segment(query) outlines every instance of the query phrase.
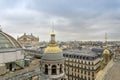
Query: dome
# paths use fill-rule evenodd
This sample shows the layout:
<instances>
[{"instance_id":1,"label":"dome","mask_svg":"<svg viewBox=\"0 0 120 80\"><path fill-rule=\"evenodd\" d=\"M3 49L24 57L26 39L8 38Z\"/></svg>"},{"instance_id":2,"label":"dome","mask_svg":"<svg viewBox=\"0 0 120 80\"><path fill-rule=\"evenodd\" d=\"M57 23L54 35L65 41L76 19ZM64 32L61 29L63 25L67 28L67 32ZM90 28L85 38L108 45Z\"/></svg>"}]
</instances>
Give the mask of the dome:
<instances>
[{"instance_id":1,"label":"dome","mask_svg":"<svg viewBox=\"0 0 120 80\"><path fill-rule=\"evenodd\" d=\"M11 36L7 34L2 31L0 31L0 48L3 48L1 49L6 48L22 48L22 46Z\"/></svg>"},{"instance_id":2,"label":"dome","mask_svg":"<svg viewBox=\"0 0 120 80\"><path fill-rule=\"evenodd\" d=\"M46 60L56 60L64 58L63 57L62 51L56 44L52 44L50 43L49 45L45 50L42 58Z\"/></svg>"},{"instance_id":3,"label":"dome","mask_svg":"<svg viewBox=\"0 0 120 80\"><path fill-rule=\"evenodd\" d=\"M110 51L107 49L106 48L103 52L103 54L110 54Z\"/></svg>"},{"instance_id":4,"label":"dome","mask_svg":"<svg viewBox=\"0 0 120 80\"><path fill-rule=\"evenodd\" d=\"M50 35L51 35L51 40L48 46L47 47L46 49L45 47L44 53L42 57L42 59L49 60L55 60L55 61L59 59L59 60L64 58L63 57L62 51L57 45L55 39L55 33L52 31Z\"/></svg>"},{"instance_id":5,"label":"dome","mask_svg":"<svg viewBox=\"0 0 120 80\"><path fill-rule=\"evenodd\" d=\"M62 51L59 47L55 46L55 47L48 46L45 50L45 53L61 53Z\"/></svg>"},{"instance_id":6,"label":"dome","mask_svg":"<svg viewBox=\"0 0 120 80\"><path fill-rule=\"evenodd\" d=\"M52 54L57 53L61 53L62 51L57 45L55 39L55 32L53 30L50 34L51 36L51 40L48 46L45 50L44 53L48 53Z\"/></svg>"}]
</instances>

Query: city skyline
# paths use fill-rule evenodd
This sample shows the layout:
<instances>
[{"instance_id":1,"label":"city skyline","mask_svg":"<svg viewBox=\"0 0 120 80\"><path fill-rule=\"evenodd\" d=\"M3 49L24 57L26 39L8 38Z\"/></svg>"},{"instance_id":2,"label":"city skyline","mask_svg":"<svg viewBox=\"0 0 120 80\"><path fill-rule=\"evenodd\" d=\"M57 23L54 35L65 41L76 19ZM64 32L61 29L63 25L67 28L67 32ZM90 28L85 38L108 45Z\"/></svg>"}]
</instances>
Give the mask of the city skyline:
<instances>
[{"instance_id":1,"label":"city skyline","mask_svg":"<svg viewBox=\"0 0 120 80\"><path fill-rule=\"evenodd\" d=\"M2 0L0 2L0 12L1 10L0 17L1 17L0 20L2 27L3 31L4 31L10 34L14 37L17 38L17 36L20 36L25 33L27 34L31 34L32 32L35 36L39 36L40 40L41 41L45 40L49 41L49 39L48 37L52 27L52 22L54 22L54 24L57 40L63 40L61 41L68 40L104 40L105 34L106 33L108 33L108 38L114 40L120 40L120 32L119 28L120 24L120 15L119 17L120 11L120 1L118 0L99 0L101 1L95 0L70 0L58 0L60 1L54 0L8 0L10 1L6 0L2 1Z\"/></svg>"}]
</instances>

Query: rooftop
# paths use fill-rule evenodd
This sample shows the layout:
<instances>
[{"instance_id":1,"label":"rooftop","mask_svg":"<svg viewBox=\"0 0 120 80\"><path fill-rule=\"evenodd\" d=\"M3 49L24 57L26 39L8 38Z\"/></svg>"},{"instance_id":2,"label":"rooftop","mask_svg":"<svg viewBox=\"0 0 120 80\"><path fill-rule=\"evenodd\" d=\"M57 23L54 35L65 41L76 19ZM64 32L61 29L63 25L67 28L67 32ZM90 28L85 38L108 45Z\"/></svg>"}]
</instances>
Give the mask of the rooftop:
<instances>
[{"instance_id":1,"label":"rooftop","mask_svg":"<svg viewBox=\"0 0 120 80\"><path fill-rule=\"evenodd\" d=\"M102 52L103 51L99 52L100 51L96 52L98 51L92 51L92 49L80 49L82 50L76 49L70 49L68 50L64 50L63 52L64 56L67 55L65 56L69 55L73 55L70 57L76 56L80 56L85 57L91 60L91 59L95 59L101 56Z\"/></svg>"},{"instance_id":2,"label":"rooftop","mask_svg":"<svg viewBox=\"0 0 120 80\"><path fill-rule=\"evenodd\" d=\"M99 54L97 52L93 51L90 49L80 49L82 50L76 49L71 49L67 50L64 50L63 53L68 54L83 55L84 56L97 56Z\"/></svg>"},{"instance_id":3,"label":"rooftop","mask_svg":"<svg viewBox=\"0 0 120 80\"><path fill-rule=\"evenodd\" d=\"M19 39L23 37L28 37L30 39L38 39L40 38L35 36L31 33L30 35L27 35L25 32L23 36L22 34L22 36L17 39Z\"/></svg>"}]
</instances>

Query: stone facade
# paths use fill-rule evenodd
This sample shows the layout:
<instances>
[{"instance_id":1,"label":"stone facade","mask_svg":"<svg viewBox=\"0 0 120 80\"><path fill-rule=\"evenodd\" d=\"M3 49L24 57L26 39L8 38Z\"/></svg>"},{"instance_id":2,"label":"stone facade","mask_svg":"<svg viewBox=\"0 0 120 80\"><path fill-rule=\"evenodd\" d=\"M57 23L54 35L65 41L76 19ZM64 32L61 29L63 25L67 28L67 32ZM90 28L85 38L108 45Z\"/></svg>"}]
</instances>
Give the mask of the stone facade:
<instances>
[{"instance_id":1,"label":"stone facade","mask_svg":"<svg viewBox=\"0 0 120 80\"><path fill-rule=\"evenodd\" d=\"M32 33L31 35L26 35L26 33L23 33L25 34L17 38L18 39L16 40L20 42L22 46L27 47L37 47L39 44L39 37L35 37Z\"/></svg>"},{"instance_id":2,"label":"stone facade","mask_svg":"<svg viewBox=\"0 0 120 80\"><path fill-rule=\"evenodd\" d=\"M89 53L89 50L87 55L86 52L87 51L72 50L74 51L70 51L64 52L65 62L65 72L68 78L68 80L95 80L97 72L100 70L101 58L97 55L93 55L94 51L93 53Z\"/></svg>"}]
</instances>

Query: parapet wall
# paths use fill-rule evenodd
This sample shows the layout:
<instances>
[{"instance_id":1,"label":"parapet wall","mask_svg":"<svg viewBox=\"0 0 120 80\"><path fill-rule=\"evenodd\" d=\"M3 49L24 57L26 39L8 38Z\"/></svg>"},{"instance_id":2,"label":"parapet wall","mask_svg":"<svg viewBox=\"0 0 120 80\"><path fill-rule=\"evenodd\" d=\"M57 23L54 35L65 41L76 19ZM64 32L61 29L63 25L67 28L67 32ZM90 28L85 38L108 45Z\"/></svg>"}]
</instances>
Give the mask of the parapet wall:
<instances>
[{"instance_id":1,"label":"parapet wall","mask_svg":"<svg viewBox=\"0 0 120 80\"><path fill-rule=\"evenodd\" d=\"M108 72L113 65L114 63L112 58L111 60L106 66L103 70L101 70L97 73L96 78L95 80L104 80L105 77Z\"/></svg>"}]
</instances>

